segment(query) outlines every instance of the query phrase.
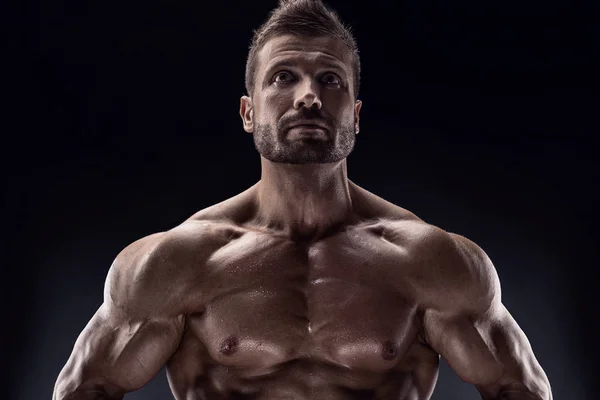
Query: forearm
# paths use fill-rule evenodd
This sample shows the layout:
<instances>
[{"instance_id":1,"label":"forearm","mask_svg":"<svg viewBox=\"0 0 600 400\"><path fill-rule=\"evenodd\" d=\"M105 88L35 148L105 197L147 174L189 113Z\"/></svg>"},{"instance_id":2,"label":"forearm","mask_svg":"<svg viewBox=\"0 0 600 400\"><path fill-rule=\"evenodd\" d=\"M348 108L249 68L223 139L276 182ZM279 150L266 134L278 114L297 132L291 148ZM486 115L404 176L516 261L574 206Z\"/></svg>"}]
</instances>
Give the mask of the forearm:
<instances>
[{"instance_id":1,"label":"forearm","mask_svg":"<svg viewBox=\"0 0 600 400\"><path fill-rule=\"evenodd\" d=\"M52 400L122 400L125 393L121 388L96 376L92 377L84 377L81 367L78 369L73 367L73 360L70 359L59 375L55 384L53 393Z\"/></svg>"},{"instance_id":2,"label":"forearm","mask_svg":"<svg viewBox=\"0 0 600 400\"><path fill-rule=\"evenodd\" d=\"M110 388L97 382L95 383L87 381L83 383L80 379L75 379L72 375L68 374L63 371L60 375L55 385L52 400L122 400L125 392L114 387Z\"/></svg>"},{"instance_id":3,"label":"forearm","mask_svg":"<svg viewBox=\"0 0 600 400\"><path fill-rule=\"evenodd\" d=\"M552 400L552 396L551 392L548 387L548 390L543 394L535 394L528 392L516 391L512 390L506 391L501 392L494 400Z\"/></svg>"},{"instance_id":4,"label":"forearm","mask_svg":"<svg viewBox=\"0 0 600 400\"><path fill-rule=\"evenodd\" d=\"M110 397L105 391L95 390L77 390L77 391L70 393L63 392L59 394L59 392L55 390L52 400L122 400L124 396L114 396Z\"/></svg>"}]
</instances>

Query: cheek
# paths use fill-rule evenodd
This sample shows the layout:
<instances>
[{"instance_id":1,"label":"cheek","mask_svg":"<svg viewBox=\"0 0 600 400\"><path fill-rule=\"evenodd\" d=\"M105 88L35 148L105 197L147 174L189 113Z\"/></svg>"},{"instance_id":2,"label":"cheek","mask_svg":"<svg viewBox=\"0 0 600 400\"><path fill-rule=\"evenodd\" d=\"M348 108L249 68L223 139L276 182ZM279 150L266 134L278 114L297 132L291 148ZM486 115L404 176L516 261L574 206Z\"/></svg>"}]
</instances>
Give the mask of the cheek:
<instances>
[{"instance_id":1,"label":"cheek","mask_svg":"<svg viewBox=\"0 0 600 400\"><path fill-rule=\"evenodd\" d=\"M293 104L293 96L292 91L288 90L279 90L273 91L267 93L265 97L265 104L270 108L274 109L278 109L285 108L289 104Z\"/></svg>"},{"instance_id":2,"label":"cheek","mask_svg":"<svg viewBox=\"0 0 600 400\"><path fill-rule=\"evenodd\" d=\"M330 92L331 93L326 93L322 96L323 104L324 108L330 111L331 115L337 116L341 120L345 120L349 118L353 118L354 114L354 102L351 98L348 93Z\"/></svg>"},{"instance_id":3,"label":"cheek","mask_svg":"<svg viewBox=\"0 0 600 400\"><path fill-rule=\"evenodd\" d=\"M257 122L270 123L276 123L279 118L284 115L293 103L290 99L289 95L283 92L279 91L278 92L268 93L262 100L258 106L256 112L260 112L260 119L257 119Z\"/></svg>"},{"instance_id":4,"label":"cheek","mask_svg":"<svg viewBox=\"0 0 600 400\"><path fill-rule=\"evenodd\" d=\"M346 124L353 123L354 119L354 107L346 105L347 104L342 105L338 103L337 105L332 105L331 109L326 107L326 111L333 117L337 120L339 124Z\"/></svg>"}]
</instances>

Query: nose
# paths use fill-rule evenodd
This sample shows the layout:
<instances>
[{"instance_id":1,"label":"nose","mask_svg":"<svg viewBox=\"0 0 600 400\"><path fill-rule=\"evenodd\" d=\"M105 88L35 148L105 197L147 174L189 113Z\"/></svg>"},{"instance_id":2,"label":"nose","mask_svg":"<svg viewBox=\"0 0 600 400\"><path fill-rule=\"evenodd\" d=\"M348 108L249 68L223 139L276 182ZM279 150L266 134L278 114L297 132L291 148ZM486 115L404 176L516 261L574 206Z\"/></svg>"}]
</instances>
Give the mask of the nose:
<instances>
[{"instance_id":1,"label":"nose","mask_svg":"<svg viewBox=\"0 0 600 400\"><path fill-rule=\"evenodd\" d=\"M322 104L318 91L315 86L318 85L310 79L305 79L298 87L295 100L294 101L294 108L297 110L303 107L311 108L313 106L321 110Z\"/></svg>"}]
</instances>

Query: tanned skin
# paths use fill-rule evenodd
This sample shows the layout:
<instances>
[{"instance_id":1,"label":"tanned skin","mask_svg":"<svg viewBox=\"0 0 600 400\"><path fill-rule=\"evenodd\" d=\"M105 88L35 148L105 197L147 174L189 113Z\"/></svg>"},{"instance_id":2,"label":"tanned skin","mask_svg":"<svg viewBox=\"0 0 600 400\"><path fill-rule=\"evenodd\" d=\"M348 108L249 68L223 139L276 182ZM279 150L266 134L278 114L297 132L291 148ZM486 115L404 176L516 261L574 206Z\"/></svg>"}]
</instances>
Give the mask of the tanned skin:
<instances>
[{"instance_id":1,"label":"tanned skin","mask_svg":"<svg viewBox=\"0 0 600 400\"><path fill-rule=\"evenodd\" d=\"M378 197L348 180L345 155L333 162L286 163L274 162L261 155L261 181L234 197L199 212L175 228L137 240L119 254L108 272L102 305L82 332L55 386L53 400L122 399L125 394L145 386L165 364L170 385L176 400L225 399L387 399L418 400L430 398L436 382L440 354L463 380L476 386L483 399L523 400L552 399L550 385L524 333L501 302L500 282L491 261L481 248L469 240L426 223L408 211ZM304 38L286 35L273 38L260 51L255 91L251 97L242 96L240 112L246 132L257 134L259 125L277 128L277 121L314 114L328 117L323 127L296 127L266 137L308 159L321 157L319 146L328 140L337 143L339 132L334 126L350 125L358 133L361 102L354 99L350 52L333 38Z\"/></svg>"}]
</instances>

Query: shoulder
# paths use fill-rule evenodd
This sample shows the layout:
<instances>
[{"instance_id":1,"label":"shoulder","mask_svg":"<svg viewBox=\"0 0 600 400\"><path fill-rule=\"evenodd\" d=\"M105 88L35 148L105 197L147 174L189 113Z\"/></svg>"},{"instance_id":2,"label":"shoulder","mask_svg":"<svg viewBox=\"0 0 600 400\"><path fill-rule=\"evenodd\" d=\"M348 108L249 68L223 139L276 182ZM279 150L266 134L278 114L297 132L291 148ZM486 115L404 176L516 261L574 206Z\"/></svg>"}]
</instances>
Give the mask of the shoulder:
<instances>
[{"instance_id":1,"label":"shoulder","mask_svg":"<svg viewBox=\"0 0 600 400\"><path fill-rule=\"evenodd\" d=\"M424 308L433 308L450 312L471 313L479 314L500 301L500 282L495 268L491 260L481 247L466 237L446 231L422 221L395 221L388 224L396 243L406 248L411 262L411 280L416 291L415 296Z\"/></svg>"},{"instance_id":2,"label":"shoulder","mask_svg":"<svg viewBox=\"0 0 600 400\"><path fill-rule=\"evenodd\" d=\"M241 192L229 198L198 211L190 217L188 221L208 221L219 222L230 225L241 226L246 222L252 219L256 213L258 206L256 200L256 192L258 183Z\"/></svg>"},{"instance_id":3,"label":"shoulder","mask_svg":"<svg viewBox=\"0 0 600 400\"><path fill-rule=\"evenodd\" d=\"M185 305L183 301L187 289L202 276L202 267L213 252L228 242L228 229L221 224L210 221L189 220L170 230L150 235L133 242L122 250L114 260L109 270L104 290L105 303L129 313L144 315L153 314L178 314Z\"/></svg>"},{"instance_id":4,"label":"shoulder","mask_svg":"<svg viewBox=\"0 0 600 400\"><path fill-rule=\"evenodd\" d=\"M452 243L456 259L456 263L449 267L460 273L464 274L467 278L465 287L459 285L460 292L456 294L463 311L479 314L489 309L491 306L500 302L501 294L500 281L496 270L491 260L484 250L478 245L469 239L456 233L446 233Z\"/></svg>"},{"instance_id":5,"label":"shoulder","mask_svg":"<svg viewBox=\"0 0 600 400\"><path fill-rule=\"evenodd\" d=\"M349 180L348 179L350 193L352 200L354 209L360 220L367 221L422 221L414 213L391 202L371 192Z\"/></svg>"}]
</instances>

